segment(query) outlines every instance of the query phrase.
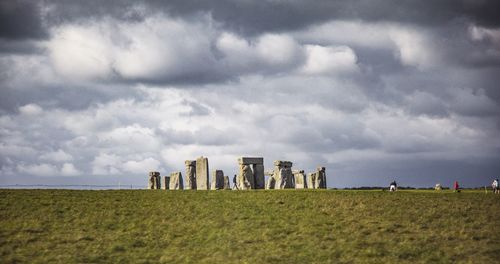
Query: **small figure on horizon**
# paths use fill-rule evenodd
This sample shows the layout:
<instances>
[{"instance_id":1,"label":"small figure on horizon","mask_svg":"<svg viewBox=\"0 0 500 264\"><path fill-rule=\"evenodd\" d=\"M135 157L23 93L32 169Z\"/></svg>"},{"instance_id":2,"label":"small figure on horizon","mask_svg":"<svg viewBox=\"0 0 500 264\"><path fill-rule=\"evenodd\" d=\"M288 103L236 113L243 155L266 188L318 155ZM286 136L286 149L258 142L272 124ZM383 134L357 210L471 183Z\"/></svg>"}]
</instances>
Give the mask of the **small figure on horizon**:
<instances>
[{"instance_id":1,"label":"small figure on horizon","mask_svg":"<svg viewBox=\"0 0 500 264\"><path fill-rule=\"evenodd\" d=\"M455 181L453 186L454 192L460 192L460 187L458 181Z\"/></svg>"},{"instance_id":2,"label":"small figure on horizon","mask_svg":"<svg viewBox=\"0 0 500 264\"><path fill-rule=\"evenodd\" d=\"M233 188L234 190L238 190L237 179L237 175L234 175L233 180Z\"/></svg>"},{"instance_id":3,"label":"small figure on horizon","mask_svg":"<svg viewBox=\"0 0 500 264\"><path fill-rule=\"evenodd\" d=\"M397 190L397 184L395 180L394 181L390 183L390 188L388 189L392 192Z\"/></svg>"},{"instance_id":4,"label":"small figure on horizon","mask_svg":"<svg viewBox=\"0 0 500 264\"><path fill-rule=\"evenodd\" d=\"M494 195L495 194L499 193L500 194L499 184L499 180L497 179L496 179L492 182L492 186L491 184L493 191Z\"/></svg>"},{"instance_id":5,"label":"small figure on horizon","mask_svg":"<svg viewBox=\"0 0 500 264\"><path fill-rule=\"evenodd\" d=\"M442 190L442 187L440 183L437 183L434 188L435 190L440 191Z\"/></svg>"}]
</instances>

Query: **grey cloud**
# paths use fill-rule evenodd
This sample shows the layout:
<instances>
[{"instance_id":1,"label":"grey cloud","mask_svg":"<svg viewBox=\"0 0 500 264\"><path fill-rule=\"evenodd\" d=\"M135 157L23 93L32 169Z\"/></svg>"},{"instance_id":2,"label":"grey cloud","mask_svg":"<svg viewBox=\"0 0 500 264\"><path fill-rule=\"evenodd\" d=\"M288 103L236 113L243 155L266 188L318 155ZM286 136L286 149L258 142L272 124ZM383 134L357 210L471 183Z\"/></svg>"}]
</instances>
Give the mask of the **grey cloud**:
<instances>
[{"instance_id":1,"label":"grey cloud","mask_svg":"<svg viewBox=\"0 0 500 264\"><path fill-rule=\"evenodd\" d=\"M303 1L168 1L46 1L37 3L16 1L2 4L0 34L0 182L24 183L31 180L43 183L56 182L115 183L117 174L133 184L144 184L144 171L154 167L166 171L183 169L183 160L206 154L216 166L231 175L236 171L236 157L240 155L264 155L267 167L275 159L293 159L296 168L312 169L319 163L326 165L330 186L379 185L396 178L403 185L430 185L458 179L470 186L482 184L498 170L497 160L500 156L499 130L500 98L497 51L499 47L492 34L500 25L493 11L499 5L493 1L356 1L344 2L318 1L314 3ZM317 71L303 70L308 61L306 45L343 48L333 66L349 61L348 70L336 72L328 60L312 61ZM370 28L375 35L386 34L378 39L353 30L340 30L318 37L310 33L324 25L355 24L355 29ZM76 175L63 179L31 175L37 169L63 176L64 163L71 163L82 175L101 174L86 178ZM65 45L49 46L56 40L75 41ZM470 31L471 26L482 29L474 39ZM71 33L57 40L65 29L70 33L79 30L76 39ZM267 39L269 45L258 46L265 36L279 37ZM28 30L19 24L23 19L30 26ZM172 49L148 53L169 45ZM87 37L88 42L82 42L79 36ZM6 14L7 6L15 11Z\"/></svg>"},{"instance_id":2,"label":"grey cloud","mask_svg":"<svg viewBox=\"0 0 500 264\"><path fill-rule=\"evenodd\" d=\"M197 15L201 12L210 12L216 21L223 23L225 27L241 34L250 35L256 35L262 32L279 32L298 29L332 19L358 19L368 21L394 21L427 25L431 26L458 19L468 19L485 26L498 26L500 22L495 12L500 6L496 1L462 1L444 0L428 2L414 1L385 1L361 0L345 2L341 1L317 1L313 3L306 1L241 1L225 0L223 1L149 1L144 4L138 4L134 1L105 1L48 1L54 5L53 15L55 19L70 19L100 15L111 15L123 19L139 19L145 15L139 10L156 11L161 11L171 15L184 17Z\"/></svg>"},{"instance_id":3,"label":"grey cloud","mask_svg":"<svg viewBox=\"0 0 500 264\"><path fill-rule=\"evenodd\" d=\"M12 1L2 1L0 4L0 38L9 39L14 39L18 40L23 39L43 39L48 37L48 32L44 26L41 12L42 3L37 1L14 0Z\"/></svg>"}]
</instances>

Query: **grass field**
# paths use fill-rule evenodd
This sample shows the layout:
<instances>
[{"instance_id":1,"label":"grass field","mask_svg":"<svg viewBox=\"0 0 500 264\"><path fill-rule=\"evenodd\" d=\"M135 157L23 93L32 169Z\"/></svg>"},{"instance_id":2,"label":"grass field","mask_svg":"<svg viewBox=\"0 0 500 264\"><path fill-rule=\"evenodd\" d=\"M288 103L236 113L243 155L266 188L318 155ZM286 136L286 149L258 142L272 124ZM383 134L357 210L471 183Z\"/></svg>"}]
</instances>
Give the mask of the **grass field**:
<instances>
[{"instance_id":1,"label":"grass field","mask_svg":"<svg viewBox=\"0 0 500 264\"><path fill-rule=\"evenodd\" d=\"M177 191L143 190L89 191L55 190L0 190L0 263L108 263L112 262L131 263L170 263L174 262L213 263L392 263L400 262L477 263L500 263L500 196L471 191L462 193L423 191L401 191L394 193L378 191L284 190L260 191Z\"/></svg>"}]
</instances>

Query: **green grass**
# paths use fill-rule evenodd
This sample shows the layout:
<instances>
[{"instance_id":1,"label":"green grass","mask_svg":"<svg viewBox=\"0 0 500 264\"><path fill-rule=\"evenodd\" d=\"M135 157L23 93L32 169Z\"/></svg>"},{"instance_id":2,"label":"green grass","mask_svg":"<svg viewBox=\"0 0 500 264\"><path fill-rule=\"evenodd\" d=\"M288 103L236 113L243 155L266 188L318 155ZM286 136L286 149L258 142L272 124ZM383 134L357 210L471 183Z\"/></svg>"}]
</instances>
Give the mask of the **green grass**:
<instances>
[{"instance_id":1,"label":"green grass","mask_svg":"<svg viewBox=\"0 0 500 264\"><path fill-rule=\"evenodd\" d=\"M58 190L0 190L0 263L7 263L123 263L170 263L174 262L213 263L381 263L389 262L426 263L499 263L500 241L500 196L471 191L462 193L423 191L401 191L394 193L375 191L280 190L266 191L172 191L150 190L84 191Z\"/></svg>"}]
</instances>

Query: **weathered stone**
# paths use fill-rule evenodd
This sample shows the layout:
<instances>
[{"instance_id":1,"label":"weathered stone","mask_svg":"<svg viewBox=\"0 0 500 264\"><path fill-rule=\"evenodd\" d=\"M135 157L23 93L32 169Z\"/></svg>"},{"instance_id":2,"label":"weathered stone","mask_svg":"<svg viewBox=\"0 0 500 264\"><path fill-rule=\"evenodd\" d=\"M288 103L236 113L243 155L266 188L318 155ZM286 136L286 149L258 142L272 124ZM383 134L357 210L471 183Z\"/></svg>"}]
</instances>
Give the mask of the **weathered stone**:
<instances>
[{"instance_id":1,"label":"weathered stone","mask_svg":"<svg viewBox=\"0 0 500 264\"><path fill-rule=\"evenodd\" d=\"M168 176L164 176L163 179L164 177L163 184L163 188L164 190L168 190L169 188L170 181L170 177Z\"/></svg>"},{"instance_id":2,"label":"weathered stone","mask_svg":"<svg viewBox=\"0 0 500 264\"><path fill-rule=\"evenodd\" d=\"M150 171L149 174L148 189L161 189L161 182L160 173L155 171Z\"/></svg>"},{"instance_id":3,"label":"weathered stone","mask_svg":"<svg viewBox=\"0 0 500 264\"><path fill-rule=\"evenodd\" d=\"M327 188L326 179L326 171L325 167L319 167L317 168L316 177L316 188L319 189L325 189Z\"/></svg>"},{"instance_id":4,"label":"weathered stone","mask_svg":"<svg viewBox=\"0 0 500 264\"><path fill-rule=\"evenodd\" d=\"M209 169L208 160L207 158L202 156L202 157L197 158L196 163L196 186L197 190L208 190L210 186L209 185Z\"/></svg>"},{"instance_id":5,"label":"weathered stone","mask_svg":"<svg viewBox=\"0 0 500 264\"><path fill-rule=\"evenodd\" d=\"M317 179L316 173L308 173L307 178L307 188L310 189L316 189L316 181L317 183L316 177Z\"/></svg>"},{"instance_id":6,"label":"weathered stone","mask_svg":"<svg viewBox=\"0 0 500 264\"><path fill-rule=\"evenodd\" d=\"M293 175L290 168L284 167L280 168L278 172L274 177L276 181L275 185L275 189L284 189L295 188L294 180Z\"/></svg>"},{"instance_id":7,"label":"weathered stone","mask_svg":"<svg viewBox=\"0 0 500 264\"><path fill-rule=\"evenodd\" d=\"M239 158L238 159L238 163L241 165L248 165L259 164L263 165L263 158L261 157L241 157Z\"/></svg>"},{"instance_id":8,"label":"weathered stone","mask_svg":"<svg viewBox=\"0 0 500 264\"><path fill-rule=\"evenodd\" d=\"M289 161L285 161L277 160L275 161L274 162L274 166L282 167L291 168L293 164L293 163Z\"/></svg>"},{"instance_id":9,"label":"weathered stone","mask_svg":"<svg viewBox=\"0 0 500 264\"><path fill-rule=\"evenodd\" d=\"M219 190L224 189L224 174L222 170L214 170L212 174L211 190Z\"/></svg>"},{"instance_id":10,"label":"weathered stone","mask_svg":"<svg viewBox=\"0 0 500 264\"><path fill-rule=\"evenodd\" d=\"M264 188L268 190L271 189L275 189L275 181L274 177L269 177L269 178L266 183L266 188Z\"/></svg>"},{"instance_id":11,"label":"weathered stone","mask_svg":"<svg viewBox=\"0 0 500 264\"><path fill-rule=\"evenodd\" d=\"M155 183L155 172L149 172L148 185L148 189L154 189Z\"/></svg>"},{"instance_id":12,"label":"weathered stone","mask_svg":"<svg viewBox=\"0 0 500 264\"><path fill-rule=\"evenodd\" d=\"M273 177L275 181L274 188L276 189L280 189L295 188L295 180L293 176L291 168L292 166L292 162L288 161L283 161L278 160L274 161L274 165Z\"/></svg>"},{"instance_id":13,"label":"weathered stone","mask_svg":"<svg viewBox=\"0 0 500 264\"><path fill-rule=\"evenodd\" d=\"M307 188L307 183L306 176L303 170L297 171L293 170L295 171L292 171L294 176L295 182L295 189L302 189Z\"/></svg>"},{"instance_id":14,"label":"weathered stone","mask_svg":"<svg viewBox=\"0 0 500 264\"><path fill-rule=\"evenodd\" d=\"M255 184L255 189L263 189L265 188L265 184L264 165L262 164L255 164L253 165L253 169Z\"/></svg>"},{"instance_id":15,"label":"weathered stone","mask_svg":"<svg viewBox=\"0 0 500 264\"><path fill-rule=\"evenodd\" d=\"M159 174L156 178L156 189L161 189L161 177Z\"/></svg>"},{"instance_id":16,"label":"weathered stone","mask_svg":"<svg viewBox=\"0 0 500 264\"><path fill-rule=\"evenodd\" d=\"M238 189L241 190L245 190L254 189L254 178L253 173L249 165L240 165L240 171L237 177L237 181Z\"/></svg>"},{"instance_id":17,"label":"weathered stone","mask_svg":"<svg viewBox=\"0 0 500 264\"><path fill-rule=\"evenodd\" d=\"M183 181L181 172L174 172L170 174L169 189L172 190L182 190L183 188Z\"/></svg>"},{"instance_id":18,"label":"weathered stone","mask_svg":"<svg viewBox=\"0 0 500 264\"><path fill-rule=\"evenodd\" d=\"M186 174L185 181L185 189L188 190L192 189L196 190L197 189L196 180L196 161L194 160L186 160L185 163L185 176Z\"/></svg>"},{"instance_id":19,"label":"weathered stone","mask_svg":"<svg viewBox=\"0 0 500 264\"><path fill-rule=\"evenodd\" d=\"M224 176L224 190L230 190L231 188L229 176Z\"/></svg>"}]
</instances>

